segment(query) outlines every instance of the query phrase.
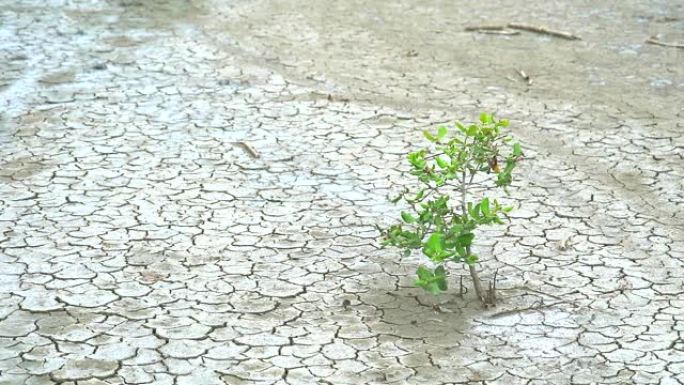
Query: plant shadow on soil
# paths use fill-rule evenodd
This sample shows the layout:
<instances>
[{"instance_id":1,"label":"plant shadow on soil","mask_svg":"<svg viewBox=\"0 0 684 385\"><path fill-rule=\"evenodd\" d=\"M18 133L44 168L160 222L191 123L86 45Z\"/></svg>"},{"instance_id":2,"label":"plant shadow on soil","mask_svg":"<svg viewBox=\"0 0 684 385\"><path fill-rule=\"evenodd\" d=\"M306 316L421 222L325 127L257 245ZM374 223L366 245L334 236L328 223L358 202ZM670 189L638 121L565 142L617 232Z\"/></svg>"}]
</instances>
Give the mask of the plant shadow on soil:
<instances>
[{"instance_id":1,"label":"plant shadow on soil","mask_svg":"<svg viewBox=\"0 0 684 385\"><path fill-rule=\"evenodd\" d=\"M366 321L372 332L388 334L403 338L424 338L437 337L451 339L460 339L467 331L475 318L483 314L484 310L475 298L467 294L462 298L452 291L438 296L423 292L421 288L405 287L400 287L394 291L372 289L366 292L357 295L362 304L377 309L373 316L369 317Z\"/></svg>"}]
</instances>

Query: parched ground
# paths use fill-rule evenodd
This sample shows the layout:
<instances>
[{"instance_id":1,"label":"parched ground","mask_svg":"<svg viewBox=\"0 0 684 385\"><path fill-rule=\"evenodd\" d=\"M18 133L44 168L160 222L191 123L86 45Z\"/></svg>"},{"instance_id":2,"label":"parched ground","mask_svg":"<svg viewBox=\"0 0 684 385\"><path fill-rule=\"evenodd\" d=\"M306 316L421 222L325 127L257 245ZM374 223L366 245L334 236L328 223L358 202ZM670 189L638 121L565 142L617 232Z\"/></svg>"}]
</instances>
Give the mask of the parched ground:
<instances>
[{"instance_id":1,"label":"parched ground","mask_svg":"<svg viewBox=\"0 0 684 385\"><path fill-rule=\"evenodd\" d=\"M665 42L684 42L684 3L668 0L597 2L591 0L528 2L517 0L480 1L134 0L0 0L0 384L173 384L184 385L225 384L683 384L684 375L684 49L644 43L652 35ZM420 138L420 130L445 122L474 119L483 109L512 120L512 134L523 143L527 157L509 200L520 206L508 227L480 234L478 246L485 282L498 268L500 305L483 311L470 293L459 299L457 282L467 271L453 265L450 293L433 299L411 285L418 257L401 258L396 251L378 249L375 226L392 224L398 211L385 197L412 183L403 173L406 154ZM572 41L526 32L512 36L464 32L466 25L523 22L573 32L583 39ZM531 85L515 71L529 73Z\"/></svg>"}]
</instances>

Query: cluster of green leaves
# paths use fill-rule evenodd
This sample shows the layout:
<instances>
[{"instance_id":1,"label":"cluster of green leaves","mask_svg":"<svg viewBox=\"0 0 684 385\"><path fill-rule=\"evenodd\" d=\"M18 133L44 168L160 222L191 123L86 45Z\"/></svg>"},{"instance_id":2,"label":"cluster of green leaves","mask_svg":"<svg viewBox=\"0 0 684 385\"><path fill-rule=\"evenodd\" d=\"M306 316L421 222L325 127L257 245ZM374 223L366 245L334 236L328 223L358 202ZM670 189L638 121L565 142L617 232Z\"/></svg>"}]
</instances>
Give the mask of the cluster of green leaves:
<instances>
[{"instance_id":1,"label":"cluster of green leaves","mask_svg":"<svg viewBox=\"0 0 684 385\"><path fill-rule=\"evenodd\" d=\"M484 198L478 202L468 201L469 191L473 184L485 182L474 180L477 173L493 175L493 186L505 188L512 183L512 173L518 161L523 156L519 143L510 144L511 140L500 132L509 125L507 120L497 120L493 115L482 113L479 123L466 126L457 122L452 130L444 126L438 128L437 133L423 132L431 147L407 154L412 173L419 181L419 187L416 192L405 191L392 201L396 203L403 199L411 209L401 212L401 223L394 225L383 231L383 245L400 248L406 257L414 250L419 250L437 267L433 269L423 266L418 267L416 284L434 294L447 290L445 263L451 261L475 264L479 258L470 250L475 236L474 232L478 226L503 223L503 218L513 207L503 207L496 199ZM449 194L455 194L459 199L455 204L451 203ZM507 148L506 156L501 155L505 144ZM499 166L499 159L503 156L503 167Z\"/></svg>"}]
</instances>

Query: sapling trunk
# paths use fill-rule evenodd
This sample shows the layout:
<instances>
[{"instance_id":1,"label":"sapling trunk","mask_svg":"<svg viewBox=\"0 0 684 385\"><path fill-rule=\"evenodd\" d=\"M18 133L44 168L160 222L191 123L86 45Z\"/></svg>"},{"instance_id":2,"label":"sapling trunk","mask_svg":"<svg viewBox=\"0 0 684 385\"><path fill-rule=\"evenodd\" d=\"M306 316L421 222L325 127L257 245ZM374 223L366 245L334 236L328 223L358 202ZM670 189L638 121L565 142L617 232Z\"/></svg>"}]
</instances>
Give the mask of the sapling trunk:
<instances>
[{"instance_id":1,"label":"sapling trunk","mask_svg":"<svg viewBox=\"0 0 684 385\"><path fill-rule=\"evenodd\" d=\"M473 264L468 264L470 275L473 282L475 293L478 298L481 302L485 303L485 298L482 286L476 266ZM466 181L466 172L465 169L462 173L461 186L461 208L464 219L467 215L466 203L467 199L467 189L469 182ZM466 250L466 254L470 255L471 251L471 247L467 245Z\"/></svg>"},{"instance_id":2,"label":"sapling trunk","mask_svg":"<svg viewBox=\"0 0 684 385\"><path fill-rule=\"evenodd\" d=\"M473 281L473 285L477 296L480 300L481 302L485 303L486 301L482 287L478 272L476 266L472 264L468 264L470 274Z\"/></svg>"}]
</instances>

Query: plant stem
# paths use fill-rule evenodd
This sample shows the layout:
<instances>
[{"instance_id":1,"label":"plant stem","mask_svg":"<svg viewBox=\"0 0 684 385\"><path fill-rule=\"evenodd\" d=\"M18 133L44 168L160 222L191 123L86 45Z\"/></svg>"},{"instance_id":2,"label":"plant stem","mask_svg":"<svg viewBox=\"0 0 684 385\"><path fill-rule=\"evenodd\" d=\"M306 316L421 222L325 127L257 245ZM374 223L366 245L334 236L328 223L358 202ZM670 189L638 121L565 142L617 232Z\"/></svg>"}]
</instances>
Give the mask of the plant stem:
<instances>
[{"instance_id":1,"label":"plant stem","mask_svg":"<svg viewBox=\"0 0 684 385\"><path fill-rule=\"evenodd\" d=\"M466 168L464 167L462 172L461 189L461 205L463 218L467 218L467 207L466 203L467 193L467 189L469 185L472 181L474 176L474 172L471 173L470 181L466 181ZM475 293L482 303L485 303L485 299L484 294L478 272L475 266L476 265L468 264L469 270L474 287ZM466 255L469 256L471 251L470 246L466 246Z\"/></svg>"},{"instance_id":2,"label":"plant stem","mask_svg":"<svg viewBox=\"0 0 684 385\"><path fill-rule=\"evenodd\" d=\"M481 283L478 272L475 266L476 265L470 265L469 263L469 270L473 283L476 295L480 300L483 303L485 303L485 299ZM468 252L469 254L470 249L468 246Z\"/></svg>"},{"instance_id":3,"label":"plant stem","mask_svg":"<svg viewBox=\"0 0 684 385\"><path fill-rule=\"evenodd\" d=\"M465 182L466 176L466 172L465 168L462 172L461 196L461 205L462 213L464 220L465 220L467 213L466 204L467 190L466 192L467 187L466 180Z\"/></svg>"}]
</instances>

